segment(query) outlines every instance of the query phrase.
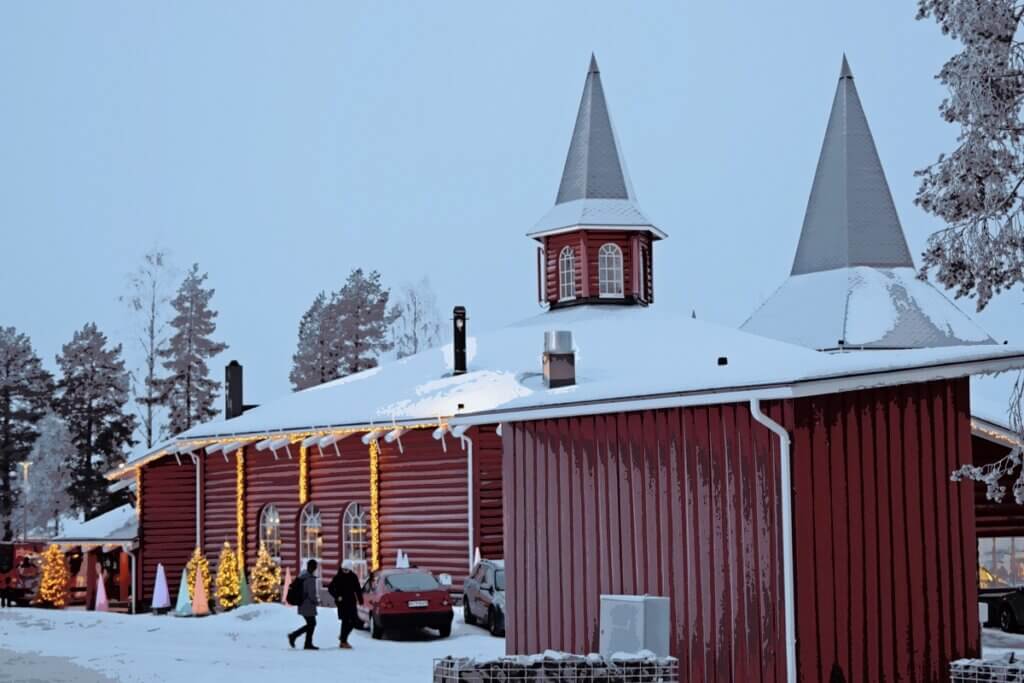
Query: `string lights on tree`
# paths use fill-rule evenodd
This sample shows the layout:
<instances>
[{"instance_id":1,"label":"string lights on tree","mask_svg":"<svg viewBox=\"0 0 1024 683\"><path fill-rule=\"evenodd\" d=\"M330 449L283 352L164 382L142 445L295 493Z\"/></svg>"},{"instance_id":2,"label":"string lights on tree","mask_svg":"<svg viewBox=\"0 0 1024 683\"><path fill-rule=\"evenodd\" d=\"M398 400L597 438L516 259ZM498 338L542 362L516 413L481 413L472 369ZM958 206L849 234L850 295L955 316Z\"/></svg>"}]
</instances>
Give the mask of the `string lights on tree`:
<instances>
[{"instance_id":1,"label":"string lights on tree","mask_svg":"<svg viewBox=\"0 0 1024 683\"><path fill-rule=\"evenodd\" d=\"M70 575L65 556L58 545L53 544L48 547L43 556L42 576L37 600L40 604L57 608L63 608L67 602Z\"/></svg>"},{"instance_id":2,"label":"string lights on tree","mask_svg":"<svg viewBox=\"0 0 1024 683\"><path fill-rule=\"evenodd\" d=\"M226 540L219 556L216 581L216 597L218 607L223 610L233 609L239 605L241 600L241 589L239 577L239 567L236 556L229 543Z\"/></svg>"},{"instance_id":3,"label":"string lights on tree","mask_svg":"<svg viewBox=\"0 0 1024 683\"><path fill-rule=\"evenodd\" d=\"M278 601L280 597L281 581L281 568L274 562L266 548L265 544L261 542L259 548L256 562L251 574L251 588L253 600L258 603L270 603Z\"/></svg>"},{"instance_id":4,"label":"string lights on tree","mask_svg":"<svg viewBox=\"0 0 1024 683\"><path fill-rule=\"evenodd\" d=\"M186 566L187 582L190 600L194 601L196 571L199 571L207 595L209 595L210 587L210 573L208 561L203 555L200 548L197 545Z\"/></svg>"}]
</instances>

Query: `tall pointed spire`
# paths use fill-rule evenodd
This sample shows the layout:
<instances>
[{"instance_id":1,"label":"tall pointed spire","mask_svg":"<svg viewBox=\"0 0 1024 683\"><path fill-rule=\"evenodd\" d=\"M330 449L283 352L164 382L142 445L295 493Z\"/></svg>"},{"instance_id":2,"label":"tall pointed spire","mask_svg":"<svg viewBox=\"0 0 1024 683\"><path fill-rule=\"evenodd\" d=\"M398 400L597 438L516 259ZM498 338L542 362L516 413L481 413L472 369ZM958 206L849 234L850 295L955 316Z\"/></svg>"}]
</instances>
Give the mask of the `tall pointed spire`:
<instances>
[{"instance_id":1,"label":"tall pointed spire","mask_svg":"<svg viewBox=\"0 0 1024 683\"><path fill-rule=\"evenodd\" d=\"M794 275L852 266L897 267L913 267L913 262L859 97L847 59L844 54L837 88L806 211L800 239L792 269Z\"/></svg>"},{"instance_id":2,"label":"tall pointed spire","mask_svg":"<svg viewBox=\"0 0 1024 683\"><path fill-rule=\"evenodd\" d=\"M666 236L654 226L639 209L609 113L596 56L592 54L590 60L579 108L554 207L541 220L530 235L534 237L576 226L604 226L631 227L650 231L659 239Z\"/></svg>"}]
</instances>

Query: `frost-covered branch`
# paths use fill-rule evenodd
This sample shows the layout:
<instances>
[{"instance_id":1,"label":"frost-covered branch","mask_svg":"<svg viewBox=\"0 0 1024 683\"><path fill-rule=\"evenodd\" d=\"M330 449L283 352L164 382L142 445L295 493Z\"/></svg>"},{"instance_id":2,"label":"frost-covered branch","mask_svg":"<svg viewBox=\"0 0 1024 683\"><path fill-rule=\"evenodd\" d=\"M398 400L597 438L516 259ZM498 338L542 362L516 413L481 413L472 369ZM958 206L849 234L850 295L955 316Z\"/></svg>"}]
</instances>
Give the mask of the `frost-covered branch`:
<instances>
[{"instance_id":1,"label":"frost-covered branch","mask_svg":"<svg viewBox=\"0 0 1024 683\"><path fill-rule=\"evenodd\" d=\"M951 480L955 482L970 480L986 484L986 498L991 501L1001 502L1005 496L1006 488L1000 481L1005 477L1012 477L1015 471L1022 464L1022 455L1021 448L1017 447L1006 456L995 462L984 466L964 465L952 473ZM1024 504L1024 469L1013 484L1014 498L1018 504Z\"/></svg>"}]
</instances>

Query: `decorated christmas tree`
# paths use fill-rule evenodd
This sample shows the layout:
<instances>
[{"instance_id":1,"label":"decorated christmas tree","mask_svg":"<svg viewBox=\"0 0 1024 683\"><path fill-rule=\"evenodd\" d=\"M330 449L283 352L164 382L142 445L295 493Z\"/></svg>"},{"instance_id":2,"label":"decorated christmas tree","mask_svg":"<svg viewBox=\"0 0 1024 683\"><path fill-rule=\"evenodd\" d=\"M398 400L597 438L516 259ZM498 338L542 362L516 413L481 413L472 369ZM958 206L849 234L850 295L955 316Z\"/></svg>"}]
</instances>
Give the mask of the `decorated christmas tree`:
<instances>
[{"instance_id":1,"label":"decorated christmas tree","mask_svg":"<svg viewBox=\"0 0 1024 683\"><path fill-rule=\"evenodd\" d=\"M199 547L197 546L186 566L187 576L187 582L190 601L195 602L196 571L198 570L202 580L205 595L209 595L211 578L208 562L202 553Z\"/></svg>"},{"instance_id":2,"label":"decorated christmas tree","mask_svg":"<svg viewBox=\"0 0 1024 683\"><path fill-rule=\"evenodd\" d=\"M162 563L158 563L151 607L154 611L162 612L170 608L171 604L170 602L169 589L165 571Z\"/></svg>"},{"instance_id":3,"label":"decorated christmas tree","mask_svg":"<svg viewBox=\"0 0 1024 683\"><path fill-rule=\"evenodd\" d=\"M67 596L69 580L69 572L65 556L58 545L53 544L44 552L43 559L42 576L37 601L44 605L59 608L64 607L67 601Z\"/></svg>"},{"instance_id":4,"label":"decorated christmas tree","mask_svg":"<svg viewBox=\"0 0 1024 683\"><path fill-rule=\"evenodd\" d=\"M174 611L174 615L184 617L192 616L192 612L190 596L190 591L188 585L188 575L187 570L182 572L180 586Z\"/></svg>"},{"instance_id":5,"label":"decorated christmas tree","mask_svg":"<svg viewBox=\"0 0 1024 683\"><path fill-rule=\"evenodd\" d=\"M251 580L252 597L255 602L260 603L276 602L279 598L281 583L281 569L270 556L263 543L261 543L259 549L256 563L252 571Z\"/></svg>"},{"instance_id":6,"label":"decorated christmas tree","mask_svg":"<svg viewBox=\"0 0 1024 683\"><path fill-rule=\"evenodd\" d=\"M216 583L216 590L217 606L222 610L229 610L239 606L241 599L241 588L239 578L240 573L236 556L229 543L225 542L218 560Z\"/></svg>"}]
</instances>

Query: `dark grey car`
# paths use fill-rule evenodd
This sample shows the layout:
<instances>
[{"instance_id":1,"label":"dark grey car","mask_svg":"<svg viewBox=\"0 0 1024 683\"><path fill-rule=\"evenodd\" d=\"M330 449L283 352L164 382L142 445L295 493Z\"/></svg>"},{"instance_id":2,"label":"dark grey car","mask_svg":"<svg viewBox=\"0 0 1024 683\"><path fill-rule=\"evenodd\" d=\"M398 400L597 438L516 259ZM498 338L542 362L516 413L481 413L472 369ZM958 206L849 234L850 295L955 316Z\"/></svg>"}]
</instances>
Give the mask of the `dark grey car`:
<instances>
[{"instance_id":1,"label":"dark grey car","mask_svg":"<svg viewBox=\"0 0 1024 683\"><path fill-rule=\"evenodd\" d=\"M479 624L486 627L492 635L503 636L505 632L505 590L506 586L504 560L485 560L479 561L470 576L464 583L463 606L465 624Z\"/></svg>"}]
</instances>

